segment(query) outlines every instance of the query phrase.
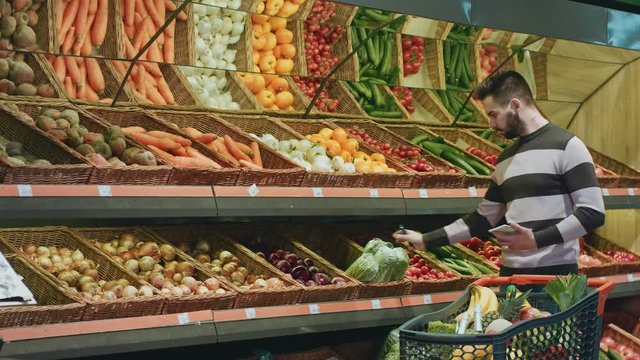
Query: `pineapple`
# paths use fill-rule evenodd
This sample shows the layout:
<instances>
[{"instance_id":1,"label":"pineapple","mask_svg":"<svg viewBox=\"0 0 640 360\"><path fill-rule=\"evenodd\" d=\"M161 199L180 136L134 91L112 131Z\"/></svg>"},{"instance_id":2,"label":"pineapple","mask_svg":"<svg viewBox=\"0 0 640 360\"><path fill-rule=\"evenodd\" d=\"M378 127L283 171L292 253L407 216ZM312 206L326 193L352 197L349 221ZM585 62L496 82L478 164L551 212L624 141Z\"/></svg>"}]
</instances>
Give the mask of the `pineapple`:
<instances>
[{"instance_id":1,"label":"pineapple","mask_svg":"<svg viewBox=\"0 0 640 360\"><path fill-rule=\"evenodd\" d=\"M500 319L504 319L511 322L519 318L520 311L530 294L530 290L517 296L515 291L511 292L508 291L505 299L500 300L497 311L490 311L483 315L482 324L483 329L485 329L495 320Z\"/></svg>"}]
</instances>

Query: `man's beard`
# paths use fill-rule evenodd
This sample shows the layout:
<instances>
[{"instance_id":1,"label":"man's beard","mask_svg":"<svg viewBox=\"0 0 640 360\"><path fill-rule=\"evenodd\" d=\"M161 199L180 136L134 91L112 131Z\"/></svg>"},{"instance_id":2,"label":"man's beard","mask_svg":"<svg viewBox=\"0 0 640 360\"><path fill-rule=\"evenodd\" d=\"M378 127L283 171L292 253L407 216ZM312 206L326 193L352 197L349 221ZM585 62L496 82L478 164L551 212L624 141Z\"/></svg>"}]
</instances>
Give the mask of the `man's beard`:
<instances>
[{"instance_id":1,"label":"man's beard","mask_svg":"<svg viewBox=\"0 0 640 360\"><path fill-rule=\"evenodd\" d=\"M517 113L506 113L507 119L505 128L503 131L504 136L508 139L512 139L519 136L524 131L525 127L524 123Z\"/></svg>"}]
</instances>

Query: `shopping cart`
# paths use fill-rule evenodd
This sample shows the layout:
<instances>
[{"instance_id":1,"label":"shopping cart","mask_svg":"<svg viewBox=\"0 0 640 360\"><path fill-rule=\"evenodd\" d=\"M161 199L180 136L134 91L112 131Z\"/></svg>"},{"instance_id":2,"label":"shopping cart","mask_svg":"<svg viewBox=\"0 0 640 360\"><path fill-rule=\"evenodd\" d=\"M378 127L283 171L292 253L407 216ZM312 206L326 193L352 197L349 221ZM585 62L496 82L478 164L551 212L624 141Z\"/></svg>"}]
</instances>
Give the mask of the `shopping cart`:
<instances>
[{"instance_id":1,"label":"shopping cart","mask_svg":"<svg viewBox=\"0 0 640 360\"><path fill-rule=\"evenodd\" d=\"M605 301L615 284L611 281L588 279L588 289L585 297L565 311L560 312L551 297L545 293L531 293L528 302L540 310L551 312L552 316L519 322L496 334L443 334L426 332L426 325L432 321L455 322L455 317L467 310L471 294L469 287L460 298L442 310L413 318L400 327L400 343L401 359L442 360L458 360L551 359L592 360L598 358L599 344ZM551 276L514 275L510 277L482 278L472 285L491 287L504 286L511 284L518 286L543 285L557 277ZM504 293L498 291L497 298L505 297Z\"/></svg>"}]
</instances>

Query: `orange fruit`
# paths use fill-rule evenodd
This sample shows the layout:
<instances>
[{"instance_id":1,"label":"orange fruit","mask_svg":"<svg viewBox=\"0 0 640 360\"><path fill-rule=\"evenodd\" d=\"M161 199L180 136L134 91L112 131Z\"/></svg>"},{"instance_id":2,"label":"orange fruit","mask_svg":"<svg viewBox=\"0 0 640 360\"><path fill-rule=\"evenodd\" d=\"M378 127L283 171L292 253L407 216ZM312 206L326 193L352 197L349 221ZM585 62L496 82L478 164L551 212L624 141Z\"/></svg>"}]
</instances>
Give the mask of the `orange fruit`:
<instances>
[{"instance_id":1,"label":"orange fruit","mask_svg":"<svg viewBox=\"0 0 640 360\"><path fill-rule=\"evenodd\" d=\"M260 24L255 23L253 24L252 25L252 29L253 33L260 34L264 33L263 26Z\"/></svg>"},{"instance_id":2,"label":"orange fruit","mask_svg":"<svg viewBox=\"0 0 640 360\"><path fill-rule=\"evenodd\" d=\"M295 47L291 44L282 44L277 46L274 50L274 55L277 51L277 55L279 58L292 59L293 59L296 53L296 51Z\"/></svg>"},{"instance_id":3,"label":"orange fruit","mask_svg":"<svg viewBox=\"0 0 640 360\"><path fill-rule=\"evenodd\" d=\"M266 0L264 12L267 15L273 16L277 14L283 6L284 4L284 0Z\"/></svg>"},{"instance_id":4,"label":"orange fruit","mask_svg":"<svg viewBox=\"0 0 640 360\"><path fill-rule=\"evenodd\" d=\"M270 108L274 103L275 99L275 95L269 90L261 90L256 96L258 102L265 108Z\"/></svg>"},{"instance_id":5,"label":"orange fruit","mask_svg":"<svg viewBox=\"0 0 640 360\"><path fill-rule=\"evenodd\" d=\"M256 50L253 50L252 53L252 61L254 65L257 65L259 63L260 57L260 52Z\"/></svg>"},{"instance_id":6,"label":"orange fruit","mask_svg":"<svg viewBox=\"0 0 640 360\"><path fill-rule=\"evenodd\" d=\"M264 72L268 72L269 70L273 70L276 64L276 61L275 56L271 55L267 55L265 56L261 56L260 62L259 65L260 71Z\"/></svg>"},{"instance_id":7,"label":"orange fruit","mask_svg":"<svg viewBox=\"0 0 640 360\"><path fill-rule=\"evenodd\" d=\"M256 94L265 89L265 80L263 76L258 74L255 74L254 79L255 77L253 85L250 89L254 94Z\"/></svg>"},{"instance_id":8,"label":"orange fruit","mask_svg":"<svg viewBox=\"0 0 640 360\"><path fill-rule=\"evenodd\" d=\"M276 62L275 69L276 73L283 74L290 74L293 69L294 65L294 64L293 60L289 59L277 59Z\"/></svg>"},{"instance_id":9,"label":"orange fruit","mask_svg":"<svg viewBox=\"0 0 640 360\"><path fill-rule=\"evenodd\" d=\"M262 25L268 21L269 19L269 17L264 15L252 14L251 18L252 20L252 24L256 25ZM260 7L260 3L259 2L258 7Z\"/></svg>"},{"instance_id":10,"label":"orange fruit","mask_svg":"<svg viewBox=\"0 0 640 360\"><path fill-rule=\"evenodd\" d=\"M314 143L320 144L325 142L327 140L319 134L313 134L311 135L307 135L309 136L309 140L313 142Z\"/></svg>"},{"instance_id":11,"label":"orange fruit","mask_svg":"<svg viewBox=\"0 0 640 360\"><path fill-rule=\"evenodd\" d=\"M287 18L297 12L300 6L300 5L287 1L285 1L283 5L279 10L276 15Z\"/></svg>"},{"instance_id":12,"label":"orange fruit","mask_svg":"<svg viewBox=\"0 0 640 360\"><path fill-rule=\"evenodd\" d=\"M371 157L372 161L376 161L382 163L386 163L386 160L384 155L379 153L373 153L370 155L370 159Z\"/></svg>"},{"instance_id":13,"label":"orange fruit","mask_svg":"<svg viewBox=\"0 0 640 360\"><path fill-rule=\"evenodd\" d=\"M282 91L288 91L289 89L289 85L286 79L278 77L279 78L274 79L269 83L268 88L274 92L274 93L278 93Z\"/></svg>"},{"instance_id":14,"label":"orange fruit","mask_svg":"<svg viewBox=\"0 0 640 360\"><path fill-rule=\"evenodd\" d=\"M358 151L359 144L357 140L352 138L348 138L343 144L343 150L347 151L353 155Z\"/></svg>"},{"instance_id":15,"label":"orange fruit","mask_svg":"<svg viewBox=\"0 0 640 360\"><path fill-rule=\"evenodd\" d=\"M342 150L340 154L340 155L344 160L346 162L351 162L353 158L352 157L351 153L345 150Z\"/></svg>"},{"instance_id":16,"label":"orange fruit","mask_svg":"<svg viewBox=\"0 0 640 360\"><path fill-rule=\"evenodd\" d=\"M266 42L266 38L264 37L262 33L257 32L253 32L252 35L252 48L255 50L261 50L264 46Z\"/></svg>"},{"instance_id":17,"label":"orange fruit","mask_svg":"<svg viewBox=\"0 0 640 360\"><path fill-rule=\"evenodd\" d=\"M292 42L293 38L293 32L285 28L286 29L280 29L276 31L275 35L277 39L277 43L280 44L289 44Z\"/></svg>"},{"instance_id":18,"label":"orange fruit","mask_svg":"<svg viewBox=\"0 0 640 360\"><path fill-rule=\"evenodd\" d=\"M275 110L281 110L275 103L268 109Z\"/></svg>"},{"instance_id":19,"label":"orange fruit","mask_svg":"<svg viewBox=\"0 0 640 360\"><path fill-rule=\"evenodd\" d=\"M277 44L277 42L276 35L270 32L262 34L265 38L265 42L264 46L262 50L272 50Z\"/></svg>"},{"instance_id":20,"label":"orange fruit","mask_svg":"<svg viewBox=\"0 0 640 360\"><path fill-rule=\"evenodd\" d=\"M337 141L333 140L330 139L325 142L325 146L327 150L328 153L334 156L336 156L340 154L342 150L340 145Z\"/></svg>"},{"instance_id":21,"label":"orange fruit","mask_svg":"<svg viewBox=\"0 0 640 360\"><path fill-rule=\"evenodd\" d=\"M332 139L337 141L338 143L343 144L347 139L347 134L345 130L341 128L338 128L334 129L332 134L331 137Z\"/></svg>"},{"instance_id":22,"label":"orange fruit","mask_svg":"<svg viewBox=\"0 0 640 360\"><path fill-rule=\"evenodd\" d=\"M271 50L264 50L264 49L259 52L261 57L264 56L266 56L273 55L273 51Z\"/></svg>"},{"instance_id":23,"label":"orange fruit","mask_svg":"<svg viewBox=\"0 0 640 360\"><path fill-rule=\"evenodd\" d=\"M328 140L330 139L333 132L333 130L329 128L324 128L320 130L318 134L322 136L324 139Z\"/></svg>"},{"instance_id":24,"label":"orange fruit","mask_svg":"<svg viewBox=\"0 0 640 360\"><path fill-rule=\"evenodd\" d=\"M281 109L287 109L292 104L294 99L292 94L288 91L282 91L278 93L277 93L275 97L275 104Z\"/></svg>"},{"instance_id":25,"label":"orange fruit","mask_svg":"<svg viewBox=\"0 0 640 360\"><path fill-rule=\"evenodd\" d=\"M287 20L285 18L279 17L272 17L267 21L270 23L272 32L273 31L277 31L277 30L286 28L287 24Z\"/></svg>"}]
</instances>

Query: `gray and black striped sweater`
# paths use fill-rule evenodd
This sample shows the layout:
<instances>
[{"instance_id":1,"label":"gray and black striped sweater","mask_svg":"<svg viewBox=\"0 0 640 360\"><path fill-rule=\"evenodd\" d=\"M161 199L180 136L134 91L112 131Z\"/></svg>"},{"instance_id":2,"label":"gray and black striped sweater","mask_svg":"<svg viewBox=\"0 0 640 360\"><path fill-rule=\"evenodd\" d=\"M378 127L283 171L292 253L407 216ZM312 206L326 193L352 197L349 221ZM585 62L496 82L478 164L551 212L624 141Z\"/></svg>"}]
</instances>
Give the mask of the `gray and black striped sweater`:
<instances>
[{"instance_id":1,"label":"gray and black striped sweater","mask_svg":"<svg viewBox=\"0 0 640 360\"><path fill-rule=\"evenodd\" d=\"M463 241L473 236L483 237L488 234L488 230L504 221L508 223L515 222L533 230L538 247L532 250L512 250L504 249L502 263L504 268L513 273L526 269L528 273L549 273L576 266L579 254L578 237L604 224L604 206L592 159L584 143L578 138L564 129L548 123L531 134L521 137L502 153L486 194L476 211L440 229L428 233L423 236L427 249Z\"/></svg>"}]
</instances>

